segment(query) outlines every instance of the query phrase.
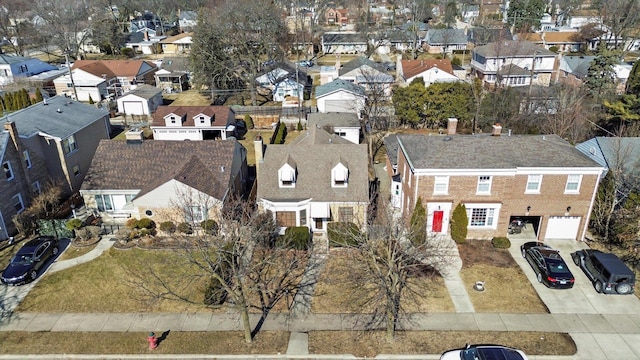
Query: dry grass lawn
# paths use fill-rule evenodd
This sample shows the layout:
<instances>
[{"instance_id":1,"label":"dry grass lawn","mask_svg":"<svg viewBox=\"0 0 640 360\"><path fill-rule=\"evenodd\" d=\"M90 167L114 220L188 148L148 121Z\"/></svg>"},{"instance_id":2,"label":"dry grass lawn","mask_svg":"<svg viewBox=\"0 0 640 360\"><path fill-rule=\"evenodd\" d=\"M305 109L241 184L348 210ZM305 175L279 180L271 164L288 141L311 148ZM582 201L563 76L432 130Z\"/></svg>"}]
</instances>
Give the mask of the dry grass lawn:
<instances>
[{"instance_id":1,"label":"dry grass lawn","mask_svg":"<svg viewBox=\"0 0 640 360\"><path fill-rule=\"evenodd\" d=\"M163 95L164 99L172 101L170 106L206 106L211 105L211 100L207 97L203 95L197 90L192 89L180 93L174 94L167 94Z\"/></svg>"},{"instance_id":2,"label":"dry grass lawn","mask_svg":"<svg viewBox=\"0 0 640 360\"><path fill-rule=\"evenodd\" d=\"M0 354L151 354L147 341L147 333L136 333L114 332L103 333L87 332L40 332L36 334L28 332L0 332ZM153 352L155 354L271 354L285 353L287 348L289 332L261 331L250 345L245 342L242 332L170 332Z\"/></svg>"},{"instance_id":3,"label":"dry grass lawn","mask_svg":"<svg viewBox=\"0 0 640 360\"><path fill-rule=\"evenodd\" d=\"M354 258L350 255L351 249L332 249L316 287L312 303L312 313L355 313L363 311L356 298L359 294L353 283L349 281L352 269L351 264ZM415 277L412 288L417 292L415 294L409 291L405 292L405 298L403 302L404 310L408 312L421 312L425 313L446 312L454 312L454 307L442 278L438 276Z\"/></svg>"},{"instance_id":4,"label":"dry grass lawn","mask_svg":"<svg viewBox=\"0 0 640 360\"><path fill-rule=\"evenodd\" d=\"M94 249L98 244L98 243L92 245L80 247L74 247L73 245L69 245L68 249L58 257L57 261L59 261L71 259L76 258L85 254Z\"/></svg>"},{"instance_id":5,"label":"dry grass lawn","mask_svg":"<svg viewBox=\"0 0 640 360\"><path fill-rule=\"evenodd\" d=\"M460 274L465 283L476 312L488 312L493 313L497 312L518 313L548 313L548 310L520 268L506 249L494 249L490 241L478 240L468 240L465 244L458 245L463 264L463 268ZM476 281L484 281L486 290L481 292L471 290Z\"/></svg>"},{"instance_id":6,"label":"dry grass lawn","mask_svg":"<svg viewBox=\"0 0 640 360\"><path fill-rule=\"evenodd\" d=\"M245 134L244 138L238 141L247 149L247 164L250 166L255 165L255 160L254 141L256 136L258 135L262 136L263 142L267 146L274 132L270 129L251 129ZM289 144L296 138L304 132L292 131L288 131L285 140L285 144Z\"/></svg>"},{"instance_id":7,"label":"dry grass lawn","mask_svg":"<svg viewBox=\"0 0 640 360\"><path fill-rule=\"evenodd\" d=\"M380 331L357 332L329 331L314 331L309 333L309 354L352 354L359 357L373 357L380 354L439 354L450 349L461 348L467 343L497 343L521 349L528 355L574 355L577 349L575 344L568 334L560 333L520 332L479 332L445 331L420 332L416 331L398 333L394 342L390 343L386 341L384 332Z\"/></svg>"}]
</instances>

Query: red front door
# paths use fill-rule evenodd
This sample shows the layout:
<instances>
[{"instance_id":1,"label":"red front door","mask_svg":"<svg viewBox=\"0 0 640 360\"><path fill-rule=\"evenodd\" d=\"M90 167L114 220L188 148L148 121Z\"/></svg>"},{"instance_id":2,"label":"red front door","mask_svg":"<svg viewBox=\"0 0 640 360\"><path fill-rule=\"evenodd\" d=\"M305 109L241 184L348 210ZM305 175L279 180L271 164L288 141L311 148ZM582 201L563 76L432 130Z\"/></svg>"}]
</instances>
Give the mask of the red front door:
<instances>
[{"instance_id":1,"label":"red front door","mask_svg":"<svg viewBox=\"0 0 640 360\"><path fill-rule=\"evenodd\" d=\"M439 210L433 212L432 232L442 232L442 224L444 211Z\"/></svg>"}]
</instances>

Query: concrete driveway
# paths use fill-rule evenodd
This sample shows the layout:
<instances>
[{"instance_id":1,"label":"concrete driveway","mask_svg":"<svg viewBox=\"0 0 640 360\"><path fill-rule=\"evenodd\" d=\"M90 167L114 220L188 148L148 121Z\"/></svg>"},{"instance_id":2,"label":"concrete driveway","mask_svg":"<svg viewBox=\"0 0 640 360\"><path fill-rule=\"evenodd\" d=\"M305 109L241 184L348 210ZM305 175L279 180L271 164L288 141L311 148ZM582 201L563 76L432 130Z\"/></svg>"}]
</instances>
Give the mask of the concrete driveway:
<instances>
[{"instance_id":1,"label":"concrete driveway","mask_svg":"<svg viewBox=\"0 0 640 360\"><path fill-rule=\"evenodd\" d=\"M522 256L520 252L520 245L527 241L534 241L530 239L518 238L511 238L511 246L509 250L515 260L521 268L548 309L550 313L595 314L640 314L640 299L634 295L610 295L600 294L596 292L591 282L580 268L573 263L570 255L573 251L589 247L584 243L571 240L550 240L544 242L552 247L559 250L562 257L568 265L576 280L573 288L560 290L550 289L537 281L533 270L529 264Z\"/></svg>"}]
</instances>

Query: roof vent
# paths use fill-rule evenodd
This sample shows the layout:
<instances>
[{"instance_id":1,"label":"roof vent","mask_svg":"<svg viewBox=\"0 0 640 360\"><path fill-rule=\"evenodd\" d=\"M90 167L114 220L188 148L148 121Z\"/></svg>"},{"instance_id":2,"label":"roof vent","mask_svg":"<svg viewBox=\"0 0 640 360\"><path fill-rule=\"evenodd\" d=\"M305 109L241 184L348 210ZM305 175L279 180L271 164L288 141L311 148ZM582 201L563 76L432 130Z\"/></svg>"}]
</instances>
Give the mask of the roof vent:
<instances>
[{"instance_id":1,"label":"roof vent","mask_svg":"<svg viewBox=\"0 0 640 360\"><path fill-rule=\"evenodd\" d=\"M47 98L43 98L43 105L48 105Z\"/></svg>"},{"instance_id":2,"label":"roof vent","mask_svg":"<svg viewBox=\"0 0 640 360\"><path fill-rule=\"evenodd\" d=\"M221 172L225 172L225 167L223 166L221 166L220 169Z\"/></svg>"},{"instance_id":3,"label":"roof vent","mask_svg":"<svg viewBox=\"0 0 640 360\"><path fill-rule=\"evenodd\" d=\"M62 113L62 111L59 107L56 111L59 113Z\"/></svg>"},{"instance_id":4,"label":"roof vent","mask_svg":"<svg viewBox=\"0 0 640 360\"><path fill-rule=\"evenodd\" d=\"M597 154L596 153L596 149L595 147L591 147L589 150L589 153L593 155Z\"/></svg>"},{"instance_id":5,"label":"roof vent","mask_svg":"<svg viewBox=\"0 0 640 360\"><path fill-rule=\"evenodd\" d=\"M443 141L451 141L452 139L452 137L450 136L445 136L443 139Z\"/></svg>"}]
</instances>

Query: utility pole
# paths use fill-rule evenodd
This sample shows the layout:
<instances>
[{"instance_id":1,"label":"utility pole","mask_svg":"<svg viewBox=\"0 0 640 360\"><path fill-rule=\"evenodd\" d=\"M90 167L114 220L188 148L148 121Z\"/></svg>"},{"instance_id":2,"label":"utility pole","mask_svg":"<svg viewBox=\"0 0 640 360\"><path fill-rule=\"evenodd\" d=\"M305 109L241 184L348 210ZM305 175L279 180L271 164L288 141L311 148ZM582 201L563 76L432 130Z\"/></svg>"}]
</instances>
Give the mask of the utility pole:
<instances>
[{"instance_id":1,"label":"utility pole","mask_svg":"<svg viewBox=\"0 0 640 360\"><path fill-rule=\"evenodd\" d=\"M529 82L527 101L528 101L527 106L529 112L531 111L532 107L531 103L532 87L533 82L535 73L535 65L537 56L539 52L540 51L536 50L533 55L533 59L531 68L530 79L530 84Z\"/></svg>"},{"instance_id":2,"label":"utility pole","mask_svg":"<svg viewBox=\"0 0 640 360\"><path fill-rule=\"evenodd\" d=\"M71 83L73 91L75 98L76 101L79 101L75 84L70 66L69 55L70 51L68 50L64 52L65 59L66 61L66 65L68 69Z\"/></svg>"}]
</instances>

